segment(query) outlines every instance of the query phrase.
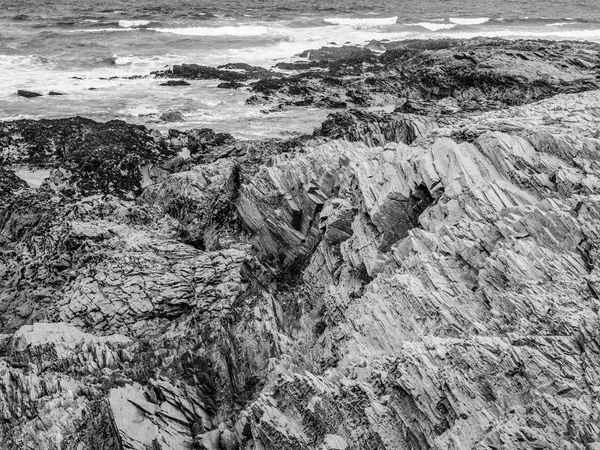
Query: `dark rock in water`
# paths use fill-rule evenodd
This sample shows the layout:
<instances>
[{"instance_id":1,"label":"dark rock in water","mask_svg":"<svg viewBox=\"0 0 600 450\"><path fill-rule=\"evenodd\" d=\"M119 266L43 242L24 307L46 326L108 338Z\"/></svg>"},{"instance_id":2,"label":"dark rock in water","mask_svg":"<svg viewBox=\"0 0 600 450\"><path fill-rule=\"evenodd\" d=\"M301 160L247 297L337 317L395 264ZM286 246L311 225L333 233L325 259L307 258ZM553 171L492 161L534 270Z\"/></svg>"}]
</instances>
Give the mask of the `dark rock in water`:
<instances>
[{"instance_id":1,"label":"dark rock in water","mask_svg":"<svg viewBox=\"0 0 600 450\"><path fill-rule=\"evenodd\" d=\"M252 66L248 64L244 63L231 63L223 65L217 67L218 69L223 70L236 71L244 73L249 79L254 78L259 78L277 76L277 74L268 69L258 66Z\"/></svg>"},{"instance_id":2,"label":"dark rock in water","mask_svg":"<svg viewBox=\"0 0 600 450\"><path fill-rule=\"evenodd\" d=\"M275 65L276 68L284 70L299 70L297 71L303 70L307 70L317 68L328 68L330 64L326 61L295 61L297 62L286 63L282 62Z\"/></svg>"},{"instance_id":3,"label":"dark rock in water","mask_svg":"<svg viewBox=\"0 0 600 450\"><path fill-rule=\"evenodd\" d=\"M253 91L268 95L273 92L279 91L284 87L289 85L291 83L286 79L262 79L258 81L250 84Z\"/></svg>"},{"instance_id":4,"label":"dark rock in water","mask_svg":"<svg viewBox=\"0 0 600 450\"><path fill-rule=\"evenodd\" d=\"M190 83L184 80L170 80L166 82L160 84L160 86L188 86L191 84Z\"/></svg>"},{"instance_id":5,"label":"dark rock in water","mask_svg":"<svg viewBox=\"0 0 600 450\"><path fill-rule=\"evenodd\" d=\"M172 69L168 72L163 73L160 75L171 77L190 79L218 79L226 81L244 81L248 79L247 75L235 71L221 70L213 67L194 64L183 64L181 65L174 65Z\"/></svg>"},{"instance_id":6,"label":"dark rock in water","mask_svg":"<svg viewBox=\"0 0 600 450\"><path fill-rule=\"evenodd\" d=\"M306 58L312 61L335 61L347 59L369 59L374 56L373 52L367 48L355 46L344 46L340 47L322 47L321 49L305 50L298 56Z\"/></svg>"},{"instance_id":7,"label":"dark rock in water","mask_svg":"<svg viewBox=\"0 0 600 450\"><path fill-rule=\"evenodd\" d=\"M244 84L237 82L233 81L231 82L227 82L221 83L217 85L217 88L226 89L238 89L245 86Z\"/></svg>"},{"instance_id":8,"label":"dark rock in water","mask_svg":"<svg viewBox=\"0 0 600 450\"><path fill-rule=\"evenodd\" d=\"M181 113L177 111L176 111L164 113L160 116L160 120L164 121L165 122L184 122L185 118L182 113Z\"/></svg>"},{"instance_id":9,"label":"dark rock in water","mask_svg":"<svg viewBox=\"0 0 600 450\"><path fill-rule=\"evenodd\" d=\"M265 96L253 95L249 97L248 97L245 102L248 105L254 106L257 105L262 105L268 100Z\"/></svg>"},{"instance_id":10,"label":"dark rock in water","mask_svg":"<svg viewBox=\"0 0 600 450\"><path fill-rule=\"evenodd\" d=\"M380 41L376 40L371 40L366 46L365 48L369 50L379 52L386 51L386 47Z\"/></svg>"},{"instance_id":11,"label":"dark rock in water","mask_svg":"<svg viewBox=\"0 0 600 450\"><path fill-rule=\"evenodd\" d=\"M53 96L59 96L66 95L65 93L57 91L50 91L48 95Z\"/></svg>"},{"instance_id":12,"label":"dark rock in water","mask_svg":"<svg viewBox=\"0 0 600 450\"><path fill-rule=\"evenodd\" d=\"M231 63L214 68L216 67L193 64L174 65L171 69L165 71L153 72L154 76L160 78L206 79L216 79L228 82L235 82L246 81L250 79L278 76L280 75L262 67L253 66L243 63Z\"/></svg>"},{"instance_id":13,"label":"dark rock in water","mask_svg":"<svg viewBox=\"0 0 600 450\"><path fill-rule=\"evenodd\" d=\"M36 92L25 90L18 90L17 93L20 96L28 98L32 98L42 96L42 94Z\"/></svg>"}]
</instances>

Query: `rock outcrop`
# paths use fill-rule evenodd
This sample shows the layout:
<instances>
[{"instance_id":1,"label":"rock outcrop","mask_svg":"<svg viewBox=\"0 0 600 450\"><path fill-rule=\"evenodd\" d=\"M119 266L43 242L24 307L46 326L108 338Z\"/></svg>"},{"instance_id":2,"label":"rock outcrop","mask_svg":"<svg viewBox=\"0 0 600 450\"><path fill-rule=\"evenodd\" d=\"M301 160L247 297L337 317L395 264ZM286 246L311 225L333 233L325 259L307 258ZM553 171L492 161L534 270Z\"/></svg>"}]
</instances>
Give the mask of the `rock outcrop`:
<instances>
[{"instance_id":1,"label":"rock outcrop","mask_svg":"<svg viewBox=\"0 0 600 450\"><path fill-rule=\"evenodd\" d=\"M598 43L507 40L492 38L474 38L467 40L412 40L382 43L385 53L376 53L367 49L346 47L312 50L303 54L313 61L277 66L282 69L301 71L282 78L266 78L250 84L252 91L256 93L249 101L289 108L294 106L329 107L358 107L396 105L404 112L439 116L518 105L550 97L557 94L594 90L598 88Z\"/></svg>"},{"instance_id":2,"label":"rock outcrop","mask_svg":"<svg viewBox=\"0 0 600 450\"><path fill-rule=\"evenodd\" d=\"M81 119L6 122L0 125L0 413L0 441L6 449L215 449L276 450L285 449L551 449L586 450L600 447L599 244L600 240L600 91L593 89L597 49L591 44L475 40L382 44L387 52L350 51L335 61L328 50L312 54L310 64L337 64L340 71L349 58L368 58L372 65L383 65L370 89L383 73L406 73L394 95L410 90L410 101L390 114L355 109L331 115L313 135L291 140L242 141L205 129L159 133L120 122L98 123ZM30 189L12 170L15 163L57 168L40 189ZM288 78L275 78L261 87L277 97ZM117 171L103 172L98 168L100 156ZM57 175L68 170L72 181L60 183ZM217 70L247 72L254 69L233 66ZM111 180L106 190L97 186L104 176ZM130 172L121 162L135 156ZM506 63L522 60L521 72Z\"/></svg>"},{"instance_id":3,"label":"rock outcrop","mask_svg":"<svg viewBox=\"0 0 600 450\"><path fill-rule=\"evenodd\" d=\"M122 121L113 121L102 123L79 117L67 119L45 120L36 121L26 120L0 123L0 161L4 164L28 164L54 168L50 182L55 188L85 195L108 193L131 198L139 195L143 186L150 183L153 173L160 170L160 164L176 155L166 144L162 137L158 137L142 126L128 124Z\"/></svg>"}]
</instances>

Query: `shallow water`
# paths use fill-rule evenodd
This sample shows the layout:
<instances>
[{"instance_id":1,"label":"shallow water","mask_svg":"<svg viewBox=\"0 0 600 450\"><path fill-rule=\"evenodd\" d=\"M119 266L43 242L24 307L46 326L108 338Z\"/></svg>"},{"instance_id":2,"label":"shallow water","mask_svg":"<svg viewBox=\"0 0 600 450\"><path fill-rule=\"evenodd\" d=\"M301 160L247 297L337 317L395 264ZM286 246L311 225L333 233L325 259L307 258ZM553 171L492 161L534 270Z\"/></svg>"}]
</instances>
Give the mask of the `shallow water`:
<instances>
[{"instance_id":1,"label":"shallow water","mask_svg":"<svg viewBox=\"0 0 600 450\"><path fill-rule=\"evenodd\" d=\"M61 2L0 0L0 118L85 116L99 120L122 119L164 129L168 128L211 127L218 131L229 131L239 137L278 136L282 133L309 132L322 120L323 112L310 111L263 114L260 107L245 106L249 92L216 89L217 82L194 82L187 88L160 87L160 81L150 78L124 79L134 75L147 76L150 72L183 62L216 65L228 62L244 62L268 67L279 61L290 61L303 50L327 45L364 44L371 40L446 37L500 36L510 38L586 39L600 42L600 1L543 0L491 2L485 0L407 1L401 0L321 1L240 0L220 2L174 1L167 3L152 0L138 1L75 1ZM47 94L50 90L64 92L63 96L28 99L15 95L19 88ZM185 123L165 124L157 121L161 113L178 110L187 118Z\"/></svg>"},{"instance_id":2,"label":"shallow water","mask_svg":"<svg viewBox=\"0 0 600 450\"><path fill-rule=\"evenodd\" d=\"M50 176L51 171L44 169L36 169L27 167L15 168L15 175L22 179L32 188L36 189L40 187L44 180Z\"/></svg>"}]
</instances>

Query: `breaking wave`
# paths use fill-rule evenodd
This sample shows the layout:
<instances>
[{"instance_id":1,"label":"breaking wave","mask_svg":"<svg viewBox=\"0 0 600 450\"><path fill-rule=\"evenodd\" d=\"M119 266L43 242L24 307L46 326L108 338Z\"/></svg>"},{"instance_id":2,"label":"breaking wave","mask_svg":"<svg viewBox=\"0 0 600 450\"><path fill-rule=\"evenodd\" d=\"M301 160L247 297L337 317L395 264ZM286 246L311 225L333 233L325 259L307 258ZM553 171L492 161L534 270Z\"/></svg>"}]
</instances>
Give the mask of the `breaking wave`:
<instances>
[{"instance_id":1,"label":"breaking wave","mask_svg":"<svg viewBox=\"0 0 600 450\"><path fill-rule=\"evenodd\" d=\"M398 17L394 16L395 17L381 18L324 18L323 20L328 23L336 25L355 25L380 26L393 25L397 23Z\"/></svg>"}]
</instances>

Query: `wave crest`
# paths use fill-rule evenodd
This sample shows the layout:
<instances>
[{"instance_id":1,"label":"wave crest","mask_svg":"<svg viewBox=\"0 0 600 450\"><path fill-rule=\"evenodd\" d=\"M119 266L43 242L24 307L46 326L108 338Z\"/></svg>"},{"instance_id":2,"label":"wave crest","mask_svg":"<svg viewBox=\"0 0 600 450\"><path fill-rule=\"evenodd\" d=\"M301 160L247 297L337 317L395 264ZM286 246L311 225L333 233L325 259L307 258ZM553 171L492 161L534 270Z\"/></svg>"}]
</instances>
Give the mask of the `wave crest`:
<instances>
[{"instance_id":1,"label":"wave crest","mask_svg":"<svg viewBox=\"0 0 600 450\"><path fill-rule=\"evenodd\" d=\"M408 24L406 25L413 26L417 26L428 29L428 30L432 31L447 30L455 28L458 24L449 23L451 24L443 23L436 23L423 22L419 23L413 24Z\"/></svg>"},{"instance_id":2,"label":"wave crest","mask_svg":"<svg viewBox=\"0 0 600 450\"><path fill-rule=\"evenodd\" d=\"M120 20L118 23L119 26L126 28L131 28L145 26L149 25L151 22L147 20Z\"/></svg>"},{"instance_id":3,"label":"wave crest","mask_svg":"<svg viewBox=\"0 0 600 450\"><path fill-rule=\"evenodd\" d=\"M480 25L486 23L490 21L490 18L450 18L449 21L454 24L461 25Z\"/></svg>"},{"instance_id":4,"label":"wave crest","mask_svg":"<svg viewBox=\"0 0 600 450\"><path fill-rule=\"evenodd\" d=\"M255 36L267 34L269 33L269 29L264 26L226 26L222 27L199 27L177 28L152 28L151 30L164 33L192 36Z\"/></svg>"},{"instance_id":5,"label":"wave crest","mask_svg":"<svg viewBox=\"0 0 600 450\"><path fill-rule=\"evenodd\" d=\"M378 26L393 25L397 23L398 17L394 16L395 17L381 18L327 18L323 19L325 22L336 25L359 25Z\"/></svg>"}]
</instances>

